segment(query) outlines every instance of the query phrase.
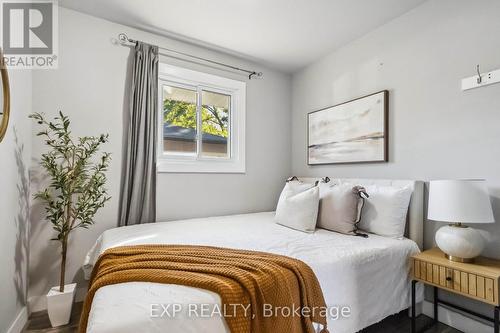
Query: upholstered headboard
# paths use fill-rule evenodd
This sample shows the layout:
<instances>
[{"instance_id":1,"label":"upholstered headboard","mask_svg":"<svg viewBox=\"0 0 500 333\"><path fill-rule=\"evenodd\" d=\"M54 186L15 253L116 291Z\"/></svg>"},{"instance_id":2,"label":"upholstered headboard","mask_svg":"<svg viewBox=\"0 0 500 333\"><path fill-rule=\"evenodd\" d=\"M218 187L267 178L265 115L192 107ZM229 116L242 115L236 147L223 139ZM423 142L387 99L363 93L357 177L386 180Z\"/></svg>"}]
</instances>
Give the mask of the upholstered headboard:
<instances>
[{"instance_id":1,"label":"upholstered headboard","mask_svg":"<svg viewBox=\"0 0 500 333\"><path fill-rule=\"evenodd\" d=\"M424 181L408 180L371 179L343 178L329 177L332 183L347 183L364 186L372 185L393 186L401 187L410 186L413 190L409 206L407 217L407 222L405 236L415 241L421 250L423 249L423 232L424 210ZM300 180L306 182L314 182L321 179L317 178L299 177Z\"/></svg>"}]
</instances>

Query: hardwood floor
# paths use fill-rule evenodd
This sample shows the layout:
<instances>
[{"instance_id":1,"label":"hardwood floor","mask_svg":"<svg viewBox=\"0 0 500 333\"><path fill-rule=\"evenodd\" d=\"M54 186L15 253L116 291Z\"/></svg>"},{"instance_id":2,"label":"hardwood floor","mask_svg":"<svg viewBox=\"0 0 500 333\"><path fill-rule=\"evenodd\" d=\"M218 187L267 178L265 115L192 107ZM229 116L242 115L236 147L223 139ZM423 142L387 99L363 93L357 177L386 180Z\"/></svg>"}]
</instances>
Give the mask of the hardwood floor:
<instances>
[{"instance_id":1,"label":"hardwood floor","mask_svg":"<svg viewBox=\"0 0 500 333\"><path fill-rule=\"evenodd\" d=\"M395 315L388 317L382 321L363 330L359 333L387 333L410 332L410 326L411 322L407 310ZM417 332L424 333L462 333L461 331L441 323L434 325L432 325L433 319L424 315L419 315L416 320L416 326ZM431 327L421 332L423 328L431 326Z\"/></svg>"},{"instance_id":2,"label":"hardwood floor","mask_svg":"<svg viewBox=\"0 0 500 333\"><path fill-rule=\"evenodd\" d=\"M47 312L45 311L41 311L32 313L22 333L49 333L72 333L77 332L79 320L83 304L82 302L78 302L73 305L70 323L67 325L55 328L51 327Z\"/></svg>"},{"instance_id":3,"label":"hardwood floor","mask_svg":"<svg viewBox=\"0 0 500 333\"><path fill-rule=\"evenodd\" d=\"M70 324L62 327L51 328L49 319L46 311L42 311L34 313L31 315L23 333L73 333L77 332L79 318L81 311L82 303L76 303L73 308ZM361 331L360 333L397 333L410 332L410 320L407 314L407 310L400 313L389 317L380 322ZM440 323L421 333L462 333L460 331ZM417 319L417 331L422 328L432 323L432 319L424 315L420 315Z\"/></svg>"}]
</instances>

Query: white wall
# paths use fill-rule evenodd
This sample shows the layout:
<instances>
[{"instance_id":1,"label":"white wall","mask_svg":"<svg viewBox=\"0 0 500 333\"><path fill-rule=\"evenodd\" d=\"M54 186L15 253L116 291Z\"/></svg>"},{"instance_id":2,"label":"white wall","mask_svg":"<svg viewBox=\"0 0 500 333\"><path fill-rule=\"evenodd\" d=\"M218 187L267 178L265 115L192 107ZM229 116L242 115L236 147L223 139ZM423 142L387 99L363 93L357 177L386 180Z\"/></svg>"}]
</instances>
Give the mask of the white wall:
<instances>
[{"instance_id":1,"label":"white wall","mask_svg":"<svg viewBox=\"0 0 500 333\"><path fill-rule=\"evenodd\" d=\"M295 74L292 81L292 173L296 175L341 177L406 178L422 180L460 178L486 178L489 184L496 220L500 219L500 84L464 92L460 88L461 78L474 75L476 64L480 64L483 72L500 68L500 21L498 17L500 2L495 0L430 0L415 9L336 51ZM390 90L389 164L337 165L308 167L306 160L306 113L383 89ZM500 257L500 223L493 225L479 225L481 229L488 231L489 244L485 254L489 256ZM430 222L425 224L425 248L433 246L434 232L441 224Z\"/></svg>"},{"instance_id":2,"label":"white wall","mask_svg":"<svg viewBox=\"0 0 500 333\"><path fill-rule=\"evenodd\" d=\"M48 115L55 115L58 109L69 115L72 121L74 135L110 134L110 141L104 149L113 153L108 185L112 199L98 214L94 226L88 230L78 230L71 238L67 276L68 280L83 281L80 267L86 253L101 232L116 226L121 175L123 118L124 108L128 100L127 85L127 70L130 52L129 48L113 44L111 40L121 32L127 33L131 38L138 39L240 66L264 71L264 79L248 81L245 76L202 66L166 59L171 63L236 79L247 81L246 158L246 174L160 174L158 178L158 220L168 220L202 216L273 210L284 179L290 172L290 104L291 80L289 76L241 59L154 35L69 10L60 7L59 35L59 69L52 71L37 71L33 78L35 111L44 112ZM36 297L45 294L50 286L57 284L59 266L58 243L48 241L52 234L50 226L42 219L41 207L34 205L32 217L30 276L30 295L36 302ZM37 160L43 148L40 140L34 138L33 157ZM35 176L34 191L38 183Z\"/></svg>"},{"instance_id":3,"label":"white wall","mask_svg":"<svg viewBox=\"0 0 500 333\"><path fill-rule=\"evenodd\" d=\"M0 236L0 332L7 332L17 316L21 314L26 303L27 279L28 247L29 205L30 200L28 171L31 155L31 124L28 115L31 111L32 81L31 71L19 69L9 70L11 94L11 115L8 130L4 139L0 144L0 221L2 225Z\"/></svg>"}]
</instances>

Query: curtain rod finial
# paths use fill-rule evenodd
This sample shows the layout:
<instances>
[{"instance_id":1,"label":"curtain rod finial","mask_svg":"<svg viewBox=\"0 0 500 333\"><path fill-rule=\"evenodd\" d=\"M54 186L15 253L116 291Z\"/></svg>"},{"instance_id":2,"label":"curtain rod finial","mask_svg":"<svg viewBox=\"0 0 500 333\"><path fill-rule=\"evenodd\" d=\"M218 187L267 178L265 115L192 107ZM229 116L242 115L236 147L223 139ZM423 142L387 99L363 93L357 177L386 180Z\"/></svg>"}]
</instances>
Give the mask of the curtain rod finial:
<instances>
[{"instance_id":1,"label":"curtain rod finial","mask_svg":"<svg viewBox=\"0 0 500 333\"><path fill-rule=\"evenodd\" d=\"M125 43L129 41L129 40L126 34L124 33L120 33L118 36L118 38L121 43Z\"/></svg>"},{"instance_id":2,"label":"curtain rod finial","mask_svg":"<svg viewBox=\"0 0 500 333\"><path fill-rule=\"evenodd\" d=\"M257 78L261 78L263 77L263 73L261 72L253 72L249 74L249 80L253 79L251 78L255 76Z\"/></svg>"}]
</instances>

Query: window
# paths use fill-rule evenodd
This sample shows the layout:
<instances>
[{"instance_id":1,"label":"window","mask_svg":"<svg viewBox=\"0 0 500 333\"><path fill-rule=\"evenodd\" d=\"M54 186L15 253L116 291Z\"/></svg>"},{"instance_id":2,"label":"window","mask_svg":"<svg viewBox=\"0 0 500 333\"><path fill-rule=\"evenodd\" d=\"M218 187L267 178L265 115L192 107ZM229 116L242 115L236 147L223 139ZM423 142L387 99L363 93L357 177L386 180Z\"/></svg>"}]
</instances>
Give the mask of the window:
<instances>
[{"instance_id":1,"label":"window","mask_svg":"<svg viewBox=\"0 0 500 333\"><path fill-rule=\"evenodd\" d=\"M160 64L159 84L160 114L159 124L158 167L158 172L198 172L245 173L245 97L246 83L164 64Z\"/></svg>"}]
</instances>

